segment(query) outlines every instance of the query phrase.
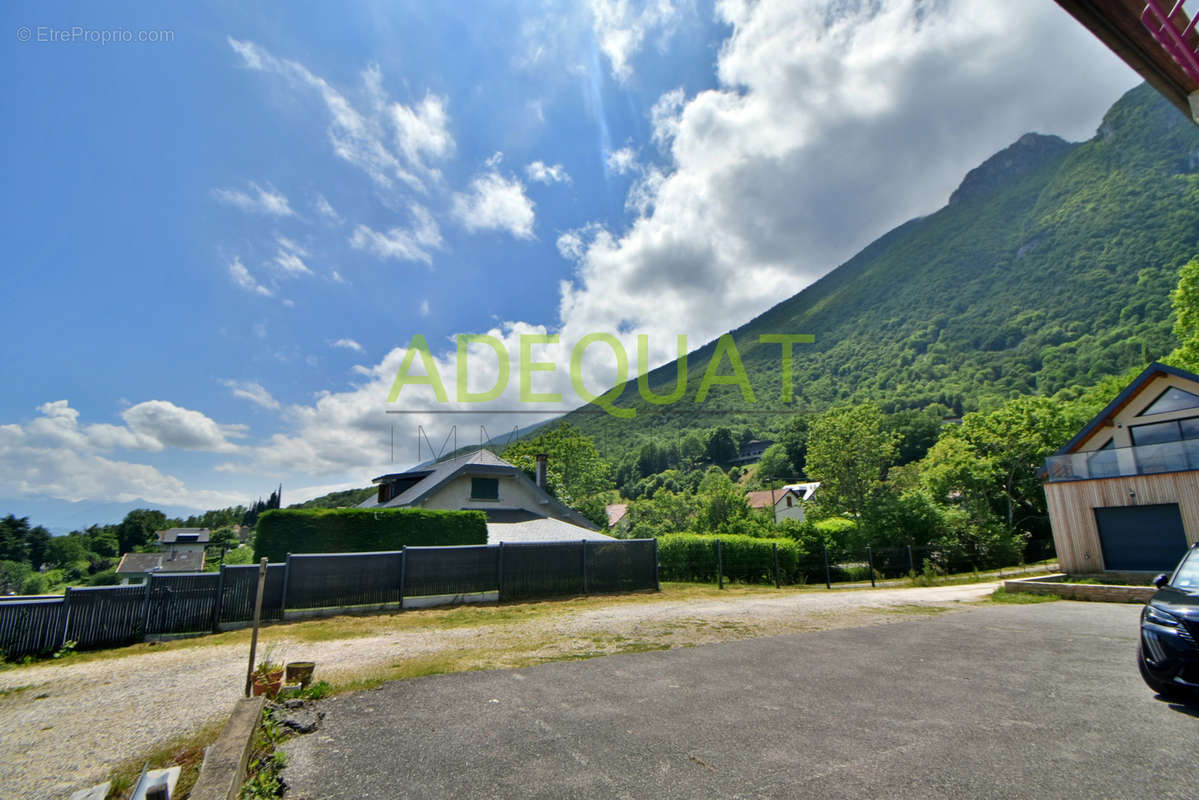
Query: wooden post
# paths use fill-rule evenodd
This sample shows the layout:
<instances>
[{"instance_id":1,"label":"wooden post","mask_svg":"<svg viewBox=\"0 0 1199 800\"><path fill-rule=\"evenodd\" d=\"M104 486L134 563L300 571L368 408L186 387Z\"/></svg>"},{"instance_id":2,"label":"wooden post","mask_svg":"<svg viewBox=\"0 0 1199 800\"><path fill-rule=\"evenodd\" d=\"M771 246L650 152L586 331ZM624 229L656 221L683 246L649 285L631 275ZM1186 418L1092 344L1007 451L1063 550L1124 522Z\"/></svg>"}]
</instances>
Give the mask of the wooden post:
<instances>
[{"instance_id":1,"label":"wooden post","mask_svg":"<svg viewBox=\"0 0 1199 800\"><path fill-rule=\"evenodd\" d=\"M723 572L722 549L722 541L718 538L715 542L716 546L718 580L718 588L723 590Z\"/></svg>"},{"instance_id":2,"label":"wooden post","mask_svg":"<svg viewBox=\"0 0 1199 800\"><path fill-rule=\"evenodd\" d=\"M826 589L831 589L831 579L827 545L825 545L823 549L824 557L824 565L826 577Z\"/></svg>"},{"instance_id":3,"label":"wooden post","mask_svg":"<svg viewBox=\"0 0 1199 800\"><path fill-rule=\"evenodd\" d=\"M876 588L876 586L872 556L872 548L868 546L866 549L868 562L868 568L870 572L870 577L872 588Z\"/></svg>"},{"instance_id":4,"label":"wooden post","mask_svg":"<svg viewBox=\"0 0 1199 800\"><path fill-rule=\"evenodd\" d=\"M913 557L912 548L910 544L907 547L907 553L909 565L909 573L914 575L914 561Z\"/></svg>"},{"instance_id":5,"label":"wooden post","mask_svg":"<svg viewBox=\"0 0 1199 800\"><path fill-rule=\"evenodd\" d=\"M260 624L264 590L268 566L268 561L266 557L262 557L259 564L258 579L248 666L245 685L245 697L252 697L252 684L259 628Z\"/></svg>"},{"instance_id":6,"label":"wooden post","mask_svg":"<svg viewBox=\"0 0 1199 800\"><path fill-rule=\"evenodd\" d=\"M779 566L778 545L776 541L773 545L773 575L776 588L781 588L779 576Z\"/></svg>"}]
</instances>

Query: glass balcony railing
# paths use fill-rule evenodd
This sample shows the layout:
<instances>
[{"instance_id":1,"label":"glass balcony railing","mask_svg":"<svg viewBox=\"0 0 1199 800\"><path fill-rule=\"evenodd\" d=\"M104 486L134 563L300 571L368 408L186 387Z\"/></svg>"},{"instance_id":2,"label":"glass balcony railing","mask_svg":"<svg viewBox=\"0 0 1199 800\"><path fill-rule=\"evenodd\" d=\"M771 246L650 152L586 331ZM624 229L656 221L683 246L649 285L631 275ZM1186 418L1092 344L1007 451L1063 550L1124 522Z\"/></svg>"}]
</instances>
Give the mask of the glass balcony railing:
<instances>
[{"instance_id":1,"label":"glass balcony railing","mask_svg":"<svg viewBox=\"0 0 1199 800\"><path fill-rule=\"evenodd\" d=\"M1152 474L1199 469L1199 439L1051 456L1045 461L1047 480L1051 482Z\"/></svg>"}]
</instances>

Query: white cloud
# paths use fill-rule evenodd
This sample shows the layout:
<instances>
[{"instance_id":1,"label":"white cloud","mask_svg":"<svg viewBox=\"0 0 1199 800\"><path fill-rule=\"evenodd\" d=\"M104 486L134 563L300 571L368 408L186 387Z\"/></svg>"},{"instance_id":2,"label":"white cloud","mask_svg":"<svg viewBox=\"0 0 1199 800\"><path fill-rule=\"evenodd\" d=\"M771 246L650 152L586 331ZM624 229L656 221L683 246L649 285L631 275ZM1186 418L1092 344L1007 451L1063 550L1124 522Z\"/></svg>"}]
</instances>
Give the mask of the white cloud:
<instances>
[{"instance_id":1,"label":"white cloud","mask_svg":"<svg viewBox=\"0 0 1199 800\"><path fill-rule=\"evenodd\" d=\"M219 452L231 452L237 450L237 446L229 441L227 437L240 437L245 435L246 428L242 425L221 425L200 412L178 406L168 401L154 400L140 403L125 410L121 415L130 431L161 443L164 447Z\"/></svg>"},{"instance_id":2,"label":"white cloud","mask_svg":"<svg viewBox=\"0 0 1199 800\"><path fill-rule=\"evenodd\" d=\"M668 37L677 16L677 10L670 0L649 0L644 3L634 3L629 0L591 0L590 4L593 20L593 30L600 49L608 61L613 75L618 81L625 82L632 76L631 60L640 49L647 35L657 31Z\"/></svg>"},{"instance_id":3,"label":"white cloud","mask_svg":"<svg viewBox=\"0 0 1199 800\"><path fill-rule=\"evenodd\" d=\"M271 410L277 410L281 407L279 402L275 399L267 389L257 382L247 381L223 380L223 384L232 390L234 396L248 400L264 408Z\"/></svg>"},{"instance_id":4,"label":"white cloud","mask_svg":"<svg viewBox=\"0 0 1199 800\"><path fill-rule=\"evenodd\" d=\"M719 52L717 87L687 98L680 89L663 94L651 112L653 139L665 156L660 166L643 168L625 200L636 216L622 231L596 225L559 236L558 249L578 266L562 294L558 313L563 337L596 329L647 332L656 346L655 364L670 359L674 333L689 333L695 343L706 341L759 314L794 293L897 224L940 207L966 172L1031 129L1088 138L1106 107L1137 78L1058 8L1033 0L997 4L974 0L937 4L903 0L829 6L815 0L763 0L754 4L727 0L716 7L733 32Z\"/></svg>"},{"instance_id":5,"label":"white cloud","mask_svg":"<svg viewBox=\"0 0 1199 800\"><path fill-rule=\"evenodd\" d=\"M124 411L125 426L104 423L80 425L78 412L65 400L46 402L38 408L39 414L26 425L10 424L0 426L0 496L42 495L74 501L85 499L124 502L140 499L160 504L183 505L195 508L217 508L247 502L241 495L209 490L189 490L180 479L163 473L151 465L113 459L103 454L119 448L159 453L172 446L232 453L237 449L226 437L243 434L240 426L221 426L198 412L185 409L165 401L147 401Z\"/></svg>"},{"instance_id":6,"label":"white cloud","mask_svg":"<svg viewBox=\"0 0 1199 800\"><path fill-rule=\"evenodd\" d=\"M363 352L364 350L361 344L354 340L349 338L340 338L331 343L332 347L342 348L352 350L356 352Z\"/></svg>"},{"instance_id":7,"label":"white cloud","mask_svg":"<svg viewBox=\"0 0 1199 800\"><path fill-rule=\"evenodd\" d=\"M295 242L279 234L276 238L278 248L273 262L285 274L294 276L299 275L308 275L312 274L311 270L302 259L308 256L307 251Z\"/></svg>"},{"instance_id":8,"label":"white cloud","mask_svg":"<svg viewBox=\"0 0 1199 800\"><path fill-rule=\"evenodd\" d=\"M539 160L526 165L526 174L530 181L538 182L546 184L571 182L570 176L561 164L556 164L549 166Z\"/></svg>"},{"instance_id":9,"label":"white cloud","mask_svg":"<svg viewBox=\"0 0 1199 800\"><path fill-rule=\"evenodd\" d=\"M248 291L264 296L269 297L273 296L272 292L256 280L249 271L242 263L239 257L234 258L229 265L229 273L234 282L240 287Z\"/></svg>"},{"instance_id":10,"label":"white cloud","mask_svg":"<svg viewBox=\"0 0 1199 800\"><path fill-rule=\"evenodd\" d=\"M423 165L426 159L443 159L453 152L456 144L447 127L449 119L446 110L447 99L428 93L421 102L410 108L399 103L392 104L390 111L395 125L397 146L412 165Z\"/></svg>"},{"instance_id":11,"label":"white cloud","mask_svg":"<svg viewBox=\"0 0 1199 800\"><path fill-rule=\"evenodd\" d=\"M335 282L343 284L347 283L346 279L342 276L338 270L333 269L330 274L331 279Z\"/></svg>"},{"instance_id":12,"label":"white cloud","mask_svg":"<svg viewBox=\"0 0 1199 800\"><path fill-rule=\"evenodd\" d=\"M255 183L249 183L250 192L234 189L213 189L212 194L214 198L225 204L233 206L247 212L265 214L270 216L283 217L295 215L287 198L272 188L264 188Z\"/></svg>"},{"instance_id":13,"label":"white cloud","mask_svg":"<svg viewBox=\"0 0 1199 800\"><path fill-rule=\"evenodd\" d=\"M314 202L314 206L316 210L322 217L331 222L339 225L342 221L341 216L328 201L323 194L318 193Z\"/></svg>"},{"instance_id":14,"label":"white cloud","mask_svg":"<svg viewBox=\"0 0 1199 800\"><path fill-rule=\"evenodd\" d=\"M621 175L631 173L638 171L640 167L637 161L635 148L628 146L608 153L605 162L606 168L610 171Z\"/></svg>"},{"instance_id":15,"label":"white cloud","mask_svg":"<svg viewBox=\"0 0 1199 800\"><path fill-rule=\"evenodd\" d=\"M444 158L454 150L454 141L450 133L445 99L431 94L412 107L390 101L382 84L382 75L377 66L369 66L362 75L365 112L361 111L340 91L296 61L278 58L256 43L226 37L230 47L241 57L243 65L249 69L277 74L294 84L314 90L318 93L330 118L328 134L333 151L340 158L362 170L380 186L391 187L398 180L419 191L426 191L426 180L440 180L440 173L426 163L430 160Z\"/></svg>"},{"instance_id":16,"label":"white cloud","mask_svg":"<svg viewBox=\"0 0 1199 800\"><path fill-rule=\"evenodd\" d=\"M428 298L422 300L419 310L421 315L426 317L430 315L430 306Z\"/></svg>"},{"instance_id":17,"label":"white cloud","mask_svg":"<svg viewBox=\"0 0 1199 800\"><path fill-rule=\"evenodd\" d=\"M419 205L413 205L410 210L414 218L412 225L409 229L393 228L385 233L375 231L367 226L361 224L357 226L349 239L349 243L353 248L366 251L383 258L432 263L430 250L440 248L443 242L438 225L426 208Z\"/></svg>"},{"instance_id":18,"label":"white cloud","mask_svg":"<svg viewBox=\"0 0 1199 800\"><path fill-rule=\"evenodd\" d=\"M507 231L518 239L533 239L534 202L525 193L525 187L517 178L504 176L493 169L474 177L467 193L454 193L452 211L453 215L468 231L493 230Z\"/></svg>"}]
</instances>

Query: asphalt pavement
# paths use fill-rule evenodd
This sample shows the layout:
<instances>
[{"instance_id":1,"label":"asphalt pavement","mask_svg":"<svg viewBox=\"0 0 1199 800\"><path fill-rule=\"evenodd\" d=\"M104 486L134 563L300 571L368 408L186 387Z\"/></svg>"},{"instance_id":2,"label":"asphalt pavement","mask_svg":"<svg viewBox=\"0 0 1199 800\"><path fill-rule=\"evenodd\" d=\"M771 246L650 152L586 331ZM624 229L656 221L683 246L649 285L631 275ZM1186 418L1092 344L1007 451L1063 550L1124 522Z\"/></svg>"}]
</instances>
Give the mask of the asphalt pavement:
<instances>
[{"instance_id":1,"label":"asphalt pavement","mask_svg":"<svg viewBox=\"0 0 1199 800\"><path fill-rule=\"evenodd\" d=\"M457 674L402 681L320 703L326 714L322 728L287 744L289 799L522 798L1196 798L1199 794L1199 708L1163 701L1142 684L1134 664L1139 606L1096 603L1057 602L1033 605L991 606L879 626L775 637L508 670Z\"/></svg>"}]
</instances>

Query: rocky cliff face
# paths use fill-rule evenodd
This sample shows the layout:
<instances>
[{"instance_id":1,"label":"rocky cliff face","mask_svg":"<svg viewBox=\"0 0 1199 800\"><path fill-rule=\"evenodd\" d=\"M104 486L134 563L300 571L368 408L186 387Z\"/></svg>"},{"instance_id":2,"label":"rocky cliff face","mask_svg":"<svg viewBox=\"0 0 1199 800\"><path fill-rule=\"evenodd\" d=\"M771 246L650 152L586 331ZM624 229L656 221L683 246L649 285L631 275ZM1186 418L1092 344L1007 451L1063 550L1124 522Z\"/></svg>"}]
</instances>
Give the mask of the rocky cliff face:
<instances>
[{"instance_id":1,"label":"rocky cliff face","mask_svg":"<svg viewBox=\"0 0 1199 800\"><path fill-rule=\"evenodd\" d=\"M949 199L950 205L969 199L985 196L1036 168L1051 159L1076 146L1057 136L1027 133L1010 146L996 154L968 173Z\"/></svg>"}]
</instances>

